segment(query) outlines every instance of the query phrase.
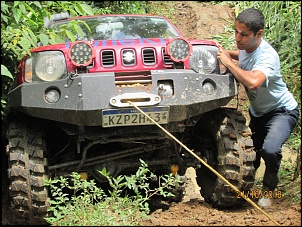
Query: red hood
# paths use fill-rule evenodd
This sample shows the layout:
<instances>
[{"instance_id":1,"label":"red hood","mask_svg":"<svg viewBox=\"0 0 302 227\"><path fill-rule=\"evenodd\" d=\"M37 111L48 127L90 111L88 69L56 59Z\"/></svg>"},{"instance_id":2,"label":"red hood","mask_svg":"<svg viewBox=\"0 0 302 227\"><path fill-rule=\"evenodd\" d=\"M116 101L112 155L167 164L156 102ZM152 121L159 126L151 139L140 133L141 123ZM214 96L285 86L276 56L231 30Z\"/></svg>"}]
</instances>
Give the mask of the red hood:
<instances>
[{"instance_id":1,"label":"red hood","mask_svg":"<svg viewBox=\"0 0 302 227\"><path fill-rule=\"evenodd\" d=\"M134 39L114 40L96 40L88 42L96 49L111 48L122 47L120 48L143 46L147 47L148 46L166 46L166 45L170 39L158 38L142 38L138 39ZM40 51L55 50L60 50L64 52L67 51L72 43L68 42L69 43L51 45L38 47L31 50L31 53ZM212 45L216 46L215 42L210 40L206 40L186 39L193 45L199 44L208 45Z\"/></svg>"}]
</instances>

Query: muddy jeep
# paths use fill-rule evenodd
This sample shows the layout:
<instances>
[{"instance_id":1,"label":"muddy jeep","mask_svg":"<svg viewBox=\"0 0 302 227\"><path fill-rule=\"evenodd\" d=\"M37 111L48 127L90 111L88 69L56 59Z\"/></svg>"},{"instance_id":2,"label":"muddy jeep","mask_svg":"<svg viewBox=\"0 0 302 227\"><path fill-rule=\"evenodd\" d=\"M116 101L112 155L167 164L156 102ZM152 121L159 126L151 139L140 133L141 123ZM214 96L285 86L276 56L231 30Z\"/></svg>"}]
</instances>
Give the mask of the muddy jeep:
<instances>
[{"instance_id":1,"label":"muddy jeep","mask_svg":"<svg viewBox=\"0 0 302 227\"><path fill-rule=\"evenodd\" d=\"M140 159L144 160L152 171L158 174L171 174L171 166L177 166L177 175L183 175L188 167L195 167L197 176L197 182L206 201L216 207L226 208L240 204L245 200L237 198L237 193L203 165L148 118L143 112L169 132L204 160L241 191L247 191L253 186L255 171L252 163L255 157L250 130L243 115L235 109L224 107L238 94L238 84L234 77L217 59L218 47L214 41L187 39L167 18L150 15L103 15L69 18L65 12L45 19L45 27L55 32L64 29L65 33L58 33L62 41L54 45L39 45L21 60L16 79L9 93L8 99L10 107L7 152L9 163L8 176L10 181L9 192L15 217L23 223L29 224L43 221L48 212L50 194L44 182L44 178L68 177L73 172L78 172L101 183L106 181L105 177L98 172L104 168L114 177L135 172L141 164Z\"/></svg>"}]
</instances>

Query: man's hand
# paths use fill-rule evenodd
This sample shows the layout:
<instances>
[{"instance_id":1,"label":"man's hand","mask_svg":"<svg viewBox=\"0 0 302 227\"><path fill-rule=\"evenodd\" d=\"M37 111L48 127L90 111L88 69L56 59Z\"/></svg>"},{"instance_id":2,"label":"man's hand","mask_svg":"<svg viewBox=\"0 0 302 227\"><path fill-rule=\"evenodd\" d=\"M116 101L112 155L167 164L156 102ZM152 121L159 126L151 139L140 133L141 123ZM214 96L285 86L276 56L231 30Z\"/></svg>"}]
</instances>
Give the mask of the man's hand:
<instances>
[{"instance_id":1,"label":"man's hand","mask_svg":"<svg viewBox=\"0 0 302 227\"><path fill-rule=\"evenodd\" d=\"M220 46L218 53L217 52L217 57L221 62L224 65L228 68L229 65L233 63L232 59L229 53L221 47Z\"/></svg>"},{"instance_id":2,"label":"man's hand","mask_svg":"<svg viewBox=\"0 0 302 227\"><path fill-rule=\"evenodd\" d=\"M218 42L214 40L215 41L213 41L218 48L222 48L222 45Z\"/></svg>"}]
</instances>

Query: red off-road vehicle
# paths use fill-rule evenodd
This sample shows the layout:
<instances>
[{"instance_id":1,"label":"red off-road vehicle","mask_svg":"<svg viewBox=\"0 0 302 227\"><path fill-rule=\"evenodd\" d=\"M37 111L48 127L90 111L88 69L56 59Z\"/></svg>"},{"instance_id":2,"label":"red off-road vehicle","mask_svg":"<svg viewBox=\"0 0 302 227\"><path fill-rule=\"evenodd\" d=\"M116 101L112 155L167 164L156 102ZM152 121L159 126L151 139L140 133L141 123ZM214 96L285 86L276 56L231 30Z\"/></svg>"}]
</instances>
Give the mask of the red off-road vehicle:
<instances>
[{"instance_id":1,"label":"red off-road vehicle","mask_svg":"<svg viewBox=\"0 0 302 227\"><path fill-rule=\"evenodd\" d=\"M233 190L138 110L131 103L137 106L215 169L241 191L249 190L253 185L255 172L252 163L255 157L250 131L242 114L235 109L225 107L238 93L238 84L235 79L217 59L218 48L215 42L185 38L179 30L167 18L150 15L101 15L70 18L64 13L45 20L45 26L60 35L64 41L55 45L40 45L31 51L31 55L25 56L20 63L15 82L8 95L10 108L7 153L9 161L8 176L10 180L9 190L13 209L18 220L24 223L39 223L47 214L50 194L43 179L68 176L73 172L83 172L100 182L106 181L105 177L98 172L105 167L113 176L135 172L140 165L139 159L143 159L154 173L161 174L170 174L172 165L178 165L178 175L183 175L188 167L195 167L197 176L197 182L206 201L216 207L230 207L242 202Z\"/></svg>"}]
</instances>

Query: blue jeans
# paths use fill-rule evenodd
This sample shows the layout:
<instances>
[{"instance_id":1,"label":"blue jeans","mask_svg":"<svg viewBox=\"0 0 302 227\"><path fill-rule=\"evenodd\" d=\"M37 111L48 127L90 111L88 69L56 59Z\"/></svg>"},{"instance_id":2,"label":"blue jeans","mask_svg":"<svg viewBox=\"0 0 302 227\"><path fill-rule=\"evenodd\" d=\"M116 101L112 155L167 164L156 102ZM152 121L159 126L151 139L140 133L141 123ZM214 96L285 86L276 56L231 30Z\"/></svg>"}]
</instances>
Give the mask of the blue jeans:
<instances>
[{"instance_id":1,"label":"blue jeans","mask_svg":"<svg viewBox=\"0 0 302 227\"><path fill-rule=\"evenodd\" d=\"M251 119L249 127L251 128L253 141L256 153L256 159L254 162L254 166L256 171L260 165L260 161L261 157L265 160L266 170L270 173L278 173L282 157L282 152L281 150L282 146L287 140L298 121L299 113L298 107L290 111L282 107L269 112L264 115L260 117L253 117L250 112Z\"/></svg>"}]
</instances>

